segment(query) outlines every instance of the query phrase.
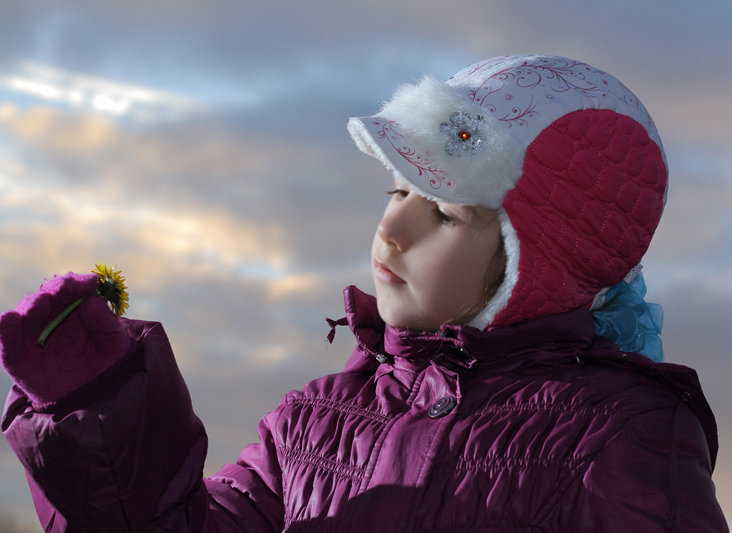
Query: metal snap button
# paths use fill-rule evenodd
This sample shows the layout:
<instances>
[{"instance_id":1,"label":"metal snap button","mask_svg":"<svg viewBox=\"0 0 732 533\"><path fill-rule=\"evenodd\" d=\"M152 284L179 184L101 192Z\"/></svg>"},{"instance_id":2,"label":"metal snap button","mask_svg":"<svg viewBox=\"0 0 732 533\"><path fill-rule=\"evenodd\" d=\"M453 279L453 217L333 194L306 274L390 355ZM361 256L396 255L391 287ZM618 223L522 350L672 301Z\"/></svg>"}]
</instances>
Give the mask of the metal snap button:
<instances>
[{"instance_id":1,"label":"metal snap button","mask_svg":"<svg viewBox=\"0 0 732 533\"><path fill-rule=\"evenodd\" d=\"M428 416L433 419L439 418L447 414L456 406L456 401L453 397L447 396L440 399L431 406L428 411Z\"/></svg>"}]
</instances>

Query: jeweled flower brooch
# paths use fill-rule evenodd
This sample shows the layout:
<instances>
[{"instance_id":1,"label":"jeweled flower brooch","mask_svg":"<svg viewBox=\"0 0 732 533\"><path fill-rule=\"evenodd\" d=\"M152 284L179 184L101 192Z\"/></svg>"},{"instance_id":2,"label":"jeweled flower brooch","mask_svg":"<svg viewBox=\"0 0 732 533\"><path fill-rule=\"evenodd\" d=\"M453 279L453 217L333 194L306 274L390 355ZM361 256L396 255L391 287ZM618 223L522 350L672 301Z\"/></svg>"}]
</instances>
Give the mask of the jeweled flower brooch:
<instances>
[{"instance_id":1,"label":"jeweled flower brooch","mask_svg":"<svg viewBox=\"0 0 732 533\"><path fill-rule=\"evenodd\" d=\"M484 139L483 134L485 125L485 121L482 115L473 116L465 112L460 111L452 113L449 120L440 124L440 132L449 138L445 148L446 154L453 156L460 156L466 154L472 154L482 150L484 143Z\"/></svg>"}]
</instances>

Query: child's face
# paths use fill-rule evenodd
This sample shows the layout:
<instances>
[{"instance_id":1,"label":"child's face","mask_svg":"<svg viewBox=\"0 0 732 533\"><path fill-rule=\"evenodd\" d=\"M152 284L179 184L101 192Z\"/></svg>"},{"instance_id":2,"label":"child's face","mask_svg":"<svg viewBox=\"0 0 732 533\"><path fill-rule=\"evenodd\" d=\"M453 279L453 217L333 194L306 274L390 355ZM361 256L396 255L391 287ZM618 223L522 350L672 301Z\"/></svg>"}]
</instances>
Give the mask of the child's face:
<instances>
[{"instance_id":1,"label":"child's face","mask_svg":"<svg viewBox=\"0 0 732 533\"><path fill-rule=\"evenodd\" d=\"M501 244L500 225L496 212L480 207L468 207L430 201L412 191L398 189L393 192L373 240L371 259L379 313L384 321L393 326L436 332L445 323L465 324L482 309L500 284L505 267L505 258Z\"/></svg>"}]
</instances>

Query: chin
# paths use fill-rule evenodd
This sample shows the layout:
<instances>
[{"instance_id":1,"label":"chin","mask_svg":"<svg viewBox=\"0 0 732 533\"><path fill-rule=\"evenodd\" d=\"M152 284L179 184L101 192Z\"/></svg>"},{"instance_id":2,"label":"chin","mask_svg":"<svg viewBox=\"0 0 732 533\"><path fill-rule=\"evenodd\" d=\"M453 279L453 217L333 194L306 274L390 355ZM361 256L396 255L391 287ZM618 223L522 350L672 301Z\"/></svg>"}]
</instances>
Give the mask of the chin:
<instances>
[{"instance_id":1,"label":"chin","mask_svg":"<svg viewBox=\"0 0 732 533\"><path fill-rule=\"evenodd\" d=\"M380 301L377 296L377 307L380 316L383 321L390 326L400 328L410 328L414 321L404 316L404 314L392 309L388 306L380 303Z\"/></svg>"},{"instance_id":2,"label":"chin","mask_svg":"<svg viewBox=\"0 0 732 533\"><path fill-rule=\"evenodd\" d=\"M379 306L379 315L385 323L392 327L410 329L420 331L435 331L439 330L440 325L434 326L426 323L422 318L411 315L406 316L402 313L387 310L383 310Z\"/></svg>"}]
</instances>

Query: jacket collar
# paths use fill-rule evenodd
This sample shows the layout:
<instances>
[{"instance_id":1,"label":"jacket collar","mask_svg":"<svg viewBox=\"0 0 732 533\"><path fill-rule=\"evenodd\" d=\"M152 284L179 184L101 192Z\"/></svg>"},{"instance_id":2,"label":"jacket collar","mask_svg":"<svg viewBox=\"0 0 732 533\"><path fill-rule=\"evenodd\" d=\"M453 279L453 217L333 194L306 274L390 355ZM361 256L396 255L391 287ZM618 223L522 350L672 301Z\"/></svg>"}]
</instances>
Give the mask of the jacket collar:
<instances>
[{"instance_id":1,"label":"jacket collar","mask_svg":"<svg viewBox=\"0 0 732 533\"><path fill-rule=\"evenodd\" d=\"M579 308L569 312L531 320L508 326L500 326L481 330L465 325L444 325L439 332L427 332L389 326L379 316L375 297L368 295L354 286L348 286L344 292L347 322L356 337L359 347L367 357L379 359L399 357L417 364L425 364L438 354L443 354L461 366L471 367L478 361L500 360L523 353L540 354L566 357L580 355L596 340L591 314L587 309Z\"/></svg>"}]
</instances>

